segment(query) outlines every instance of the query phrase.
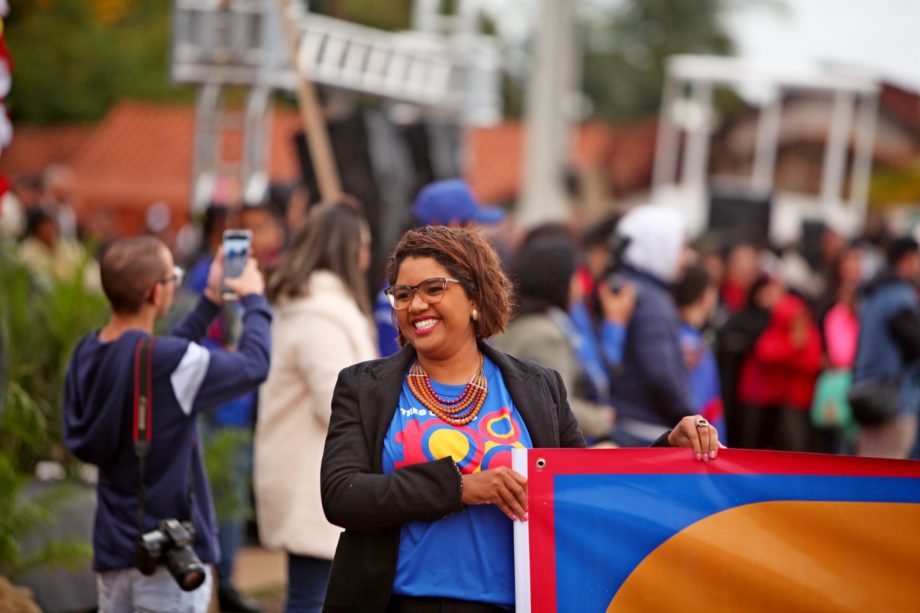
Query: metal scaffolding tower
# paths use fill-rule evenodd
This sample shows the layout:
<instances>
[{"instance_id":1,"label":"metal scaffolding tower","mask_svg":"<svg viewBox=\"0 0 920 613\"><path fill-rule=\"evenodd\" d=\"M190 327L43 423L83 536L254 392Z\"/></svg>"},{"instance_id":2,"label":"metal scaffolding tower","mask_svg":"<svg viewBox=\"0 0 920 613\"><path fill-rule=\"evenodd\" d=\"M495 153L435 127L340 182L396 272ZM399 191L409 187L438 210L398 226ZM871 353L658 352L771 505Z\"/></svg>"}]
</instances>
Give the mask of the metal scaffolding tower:
<instances>
[{"instance_id":1,"label":"metal scaffolding tower","mask_svg":"<svg viewBox=\"0 0 920 613\"><path fill-rule=\"evenodd\" d=\"M288 0L286 15L280 15L275 0L174 0L173 35L171 73L176 82L197 84L196 133L193 169L192 213L206 207L220 181L233 180L237 197L252 203L261 199L268 184L268 121L273 90L296 91L301 80L415 106L424 113L465 123L488 124L500 119L499 57L493 40L477 31L480 1L460 0L455 15L443 16L440 0L416 0L413 13L414 31L390 33L310 12L301 0ZM282 25L282 17L295 27L296 66L290 62ZM243 146L239 156L227 155L221 144L232 131L241 134ZM234 108L230 101L242 101L242 109Z\"/></svg>"}]
</instances>

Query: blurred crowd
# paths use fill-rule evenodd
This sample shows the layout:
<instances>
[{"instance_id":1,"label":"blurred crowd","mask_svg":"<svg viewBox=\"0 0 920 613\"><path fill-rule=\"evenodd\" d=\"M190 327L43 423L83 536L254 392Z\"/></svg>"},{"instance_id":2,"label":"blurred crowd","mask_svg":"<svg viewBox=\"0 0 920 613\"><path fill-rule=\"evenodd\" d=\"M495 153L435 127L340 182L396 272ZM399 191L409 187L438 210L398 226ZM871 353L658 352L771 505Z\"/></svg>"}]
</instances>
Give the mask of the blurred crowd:
<instances>
[{"instance_id":1,"label":"blurred crowd","mask_svg":"<svg viewBox=\"0 0 920 613\"><path fill-rule=\"evenodd\" d=\"M743 232L710 232L688 243L679 213L614 214L578 223L554 223L518 231L500 208L479 205L463 181L449 179L423 189L413 205L411 224L480 225L501 255L517 290L516 316L510 328L495 341L502 350L552 366L562 374L584 433L597 444L630 445L656 438L660 426L695 409L721 426L723 442L738 447L856 454L859 429L839 388L849 386L857 356L862 292L898 272L888 247L899 241L882 225L848 238L825 225L812 243L779 247ZM43 281L70 278L79 268L88 287L99 287L96 255L116 235L96 224L78 225L73 170L55 163L41 172L16 177L0 205L0 232L17 246L18 257ZM154 203L145 214L145 231L163 240L190 272L174 312L174 321L205 286L208 268L226 228L251 229L253 253L264 273L270 270L306 222L312 196L304 186L275 184L262 204L212 203L201 218L177 227L167 206ZM379 354L388 356L398 348L391 310L380 290L373 308ZM226 346L233 345L233 323L214 327L213 342ZM875 450L876 454L904 456L906 441L894 449ZM252 423L255 413L246 409L235 421ZM381 288L381 279L368 279L371 288ZM906 272L905 281L912 286L918 280ZM902 360L909 363L913 350L907 348ZM825 388L836 390L829 402Z\"/></svg>"},{"instance_id":2,"label":"blurred crowd","mask_svg":"<svg viewBox=\"0 0 920 613\"><path fill-rule=\"evenodd\" d=\"M0 235L17 242L19 258L33 270L40 282L70 278L78 268L88 264L85 279L92 287L99 287L98 268L83 247L79 233L76 211L72 203L75 195L73 171L68 166L53 164L40 173L25 174L15 178L9 189L0 200Z\"/></svg>"},{"instance_id":3,"label":"blurred crowd","mask_svg":"<svg viewBox=\"0 0 920 613\"><path fill-rule=\"evenodd\" d=\"M464 181L438 181L422 189L412 204L412 225L477 226L493 242L516 289L515 317L493 343L501 351L548 366L560 373L572 409L590 445L637 446L650 444L683 416L699 413L718 427L724 444L743 448L918 458L916 413L920 406L920 314L917 285L920 280L920 248L915 240L878 229L859 237L845 237L826 225L815 243L778 247L743 233L709 233L689 242L680 211L651 204L580 223L556 223L515 231L511 214L478 202ZM232 469L242 477L233 496L242 507L250 502L247 477L255 473L255 498L262 542L288 551L291 585L325 585L338 532L326 533L317 484L300 478L296 493L283 467L317 475L336 372L355 362L391 354L399 348L397 329L382 279L367 279L372 235L360 203L348 198L332 207L315 205L305 187L274 186L264 204L240 206L214 202L195 223L177 230L165 205L153 205L146 216L147 232L163 240L189 271L173 305L172 322L189 311L208 286L209 270L228 227L252 231L252 253L266 279L266 294L274 310L272 367L265 385L201 417L204 440L226 428L247 434L247 446ZM0 229L41 282L82 274L86 285L99 287L97 257L110 237L79 226L73 204L73 176L67 167L51 166L42 173L17 178L2 202ZM245 537L239 516L220 525L222 561L217 570L225 610L255 610L232 588L233 554ZM859 424L849 403L853 390L894 382L895 408L882 418ZM206 335L209 346L233 349L239 338L243 309L228 302ZM292 417L306 409L313 415L309 424Z\"/></svg>"},{"instance_id":4,"label":"blurred crowd","mask_svg":"<svg viewBox=\"0 0 920 613\"><path fill-rule=\"evenodd\" d=\"M603 382L586 388L588 399L613 408L614 426L608 433L597 431L579 414L584 432L598 442L629 446L649 443L672 418L698 411L718 426L726 445L753 449L850 454L895 458L919 457L916 442L918 326L917 290L920 256L916 240L879 229L851 239L825 225L816 243L780 248L739 231L730 234L708 233L693 241L686 241L679 211L647 204L580 228L556 227L559 236L574 253L566 270L553 273L566 258L550 254L545 227L530 230L543 247L525 246L512 265L522 304L518 319L525 317L534 294L547 296L554 274L573 280L568 302L555 301L581 333L570 334L585 379ZM854 392L865 389L872 398L891 393L885 415L867 415L855 405ZM585 344L598 343L601 370L580 346ZM528 354L531 359L553 361L547 354ZM622 298L612 303L611 288ZM576 398L580 386L569 386Z\"/></svg>"},{"instance_id":5,"label":"blurred crowd","mask_svg":"<svg viewBox=\"0 0 920 613\"><path fill-rule=\"evenodd\" d=\"M654 438L659 425L696 408L720 425L727 444L749 448L855 453L858 428L844 401L828 403L818 384L820 377L850 380L858 351L860 292L898 266L886 251L896 237L880 225L858 237L845 237L825 225L812 243L779 247L741 232L709 232L688 244L679 215L631 215L624 226L618 213L580 223L554 223L521 231L507 230L514 222L498 208L479 205L462 180L440 181L422 191L412 207L414 224L480 225L502 255L518 291L517 317L497 344L511 353L553 366L564 376L585 433L599 443L629 444ZM73 170L55 163L41 172L16 177L0 208L0 231L17 244L19 257L42 279L69 278L82 265L85 283L98 287L98 269L94 257L113 234L77 224ZM264 203L255 206L212 203L202 218L177 228L166 205L154 203L145 214L145 230L163 240L189 269L185 292L192 298L204 288L210 262L226 228L243 228L253 231L253 253L265 273L273 266L306 220L312 201L308 189L295 185L274 185ZM398 348L390 308L380 291L374 311L380 353L387 356ZM232 330L215 332L215 341L232 346ZM177 314L192 302L180 299ZM380 279L369 279L370 287L380 287Z\"/></svg>"}]
</instances>

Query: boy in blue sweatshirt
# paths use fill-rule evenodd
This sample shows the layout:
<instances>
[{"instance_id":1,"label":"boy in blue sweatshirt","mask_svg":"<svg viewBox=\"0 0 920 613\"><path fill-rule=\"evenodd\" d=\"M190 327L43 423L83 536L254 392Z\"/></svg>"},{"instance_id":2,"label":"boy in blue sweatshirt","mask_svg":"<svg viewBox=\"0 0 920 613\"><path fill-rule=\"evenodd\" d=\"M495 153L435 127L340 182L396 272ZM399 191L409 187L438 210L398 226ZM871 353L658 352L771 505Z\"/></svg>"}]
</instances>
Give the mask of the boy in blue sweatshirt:
<instances>
[{"instance_id":1,"label":"boy in blue sweatshirt","mask_svg":"<svg viewBox=\"0 0 920 613\"><path fill-rule=\"evenodd\" d=\"M208 285L194 310L168 335L153 338L154 322L169 310L183 275L165 245L153 236L118 240L105 251L101 263L102 285L112 310L107 326L84 337L75 347L66 376L63 403L64 444L81 460L98 466L97 503L93 537L93 568L97 572L100 611L142 610L207 611L211 590L210 570L200 588L184 592L162 564L148 577L135 568L135 544L141 535L157 529L159 521L170 518L193 523L195 534L193 548L205 566L219 561L213 504L200 449L196 413L216 407L260 385L269 371L271 314L263 295L264 281L252 257L239 278L223 280L222 253L218 253L208 279ZM135 408L135 353L140 340L151 340L151 443L143 469L144 511L139 528L141 478L132 437ZM222 304L221 284L237 292L244 310L243 330L237 351L209 350L199 344Z\"/></svg>"}]
</instances>

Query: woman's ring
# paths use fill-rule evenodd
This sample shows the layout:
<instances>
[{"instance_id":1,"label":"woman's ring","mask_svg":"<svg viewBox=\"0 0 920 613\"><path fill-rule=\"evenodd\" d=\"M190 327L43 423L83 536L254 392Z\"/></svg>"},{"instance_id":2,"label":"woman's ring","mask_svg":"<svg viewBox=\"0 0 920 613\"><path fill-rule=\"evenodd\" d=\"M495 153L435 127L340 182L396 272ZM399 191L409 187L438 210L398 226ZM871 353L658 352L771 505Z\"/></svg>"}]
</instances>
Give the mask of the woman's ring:
<instances>
[{"instance_id":1,"label":"woman's ring","mask_svg":"<svg viewBox=\"0 0 920 613\"><path fill-rule=\"evenodd\" d=\"M709 426L709 422L704 418L701 417L697 418L695 423L697 428L705 428Z\"/></svg>"}]
</instances>

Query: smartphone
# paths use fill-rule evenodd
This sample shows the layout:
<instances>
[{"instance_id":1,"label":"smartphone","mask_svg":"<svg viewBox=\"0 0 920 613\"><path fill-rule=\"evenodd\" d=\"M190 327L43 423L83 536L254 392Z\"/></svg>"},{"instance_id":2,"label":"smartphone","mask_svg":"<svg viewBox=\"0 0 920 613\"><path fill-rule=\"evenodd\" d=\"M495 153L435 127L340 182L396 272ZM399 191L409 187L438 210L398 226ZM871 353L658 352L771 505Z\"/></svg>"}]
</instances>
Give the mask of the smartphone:
<instances>
[{"instance_id":1,"label":"smartphone","mask_svg":"<svg viewBox=\"0 0 920 613\"><path fill-rule=\"evenodd\" d=\"M226 229L223 234L223 253L224 279L240 277L249 258L252 240L252 234L251 230L235 229ZM224 286L221 291L221 295L226 300L235 300L239 298L234 291Z\"/></svg>"}]
</instances>

